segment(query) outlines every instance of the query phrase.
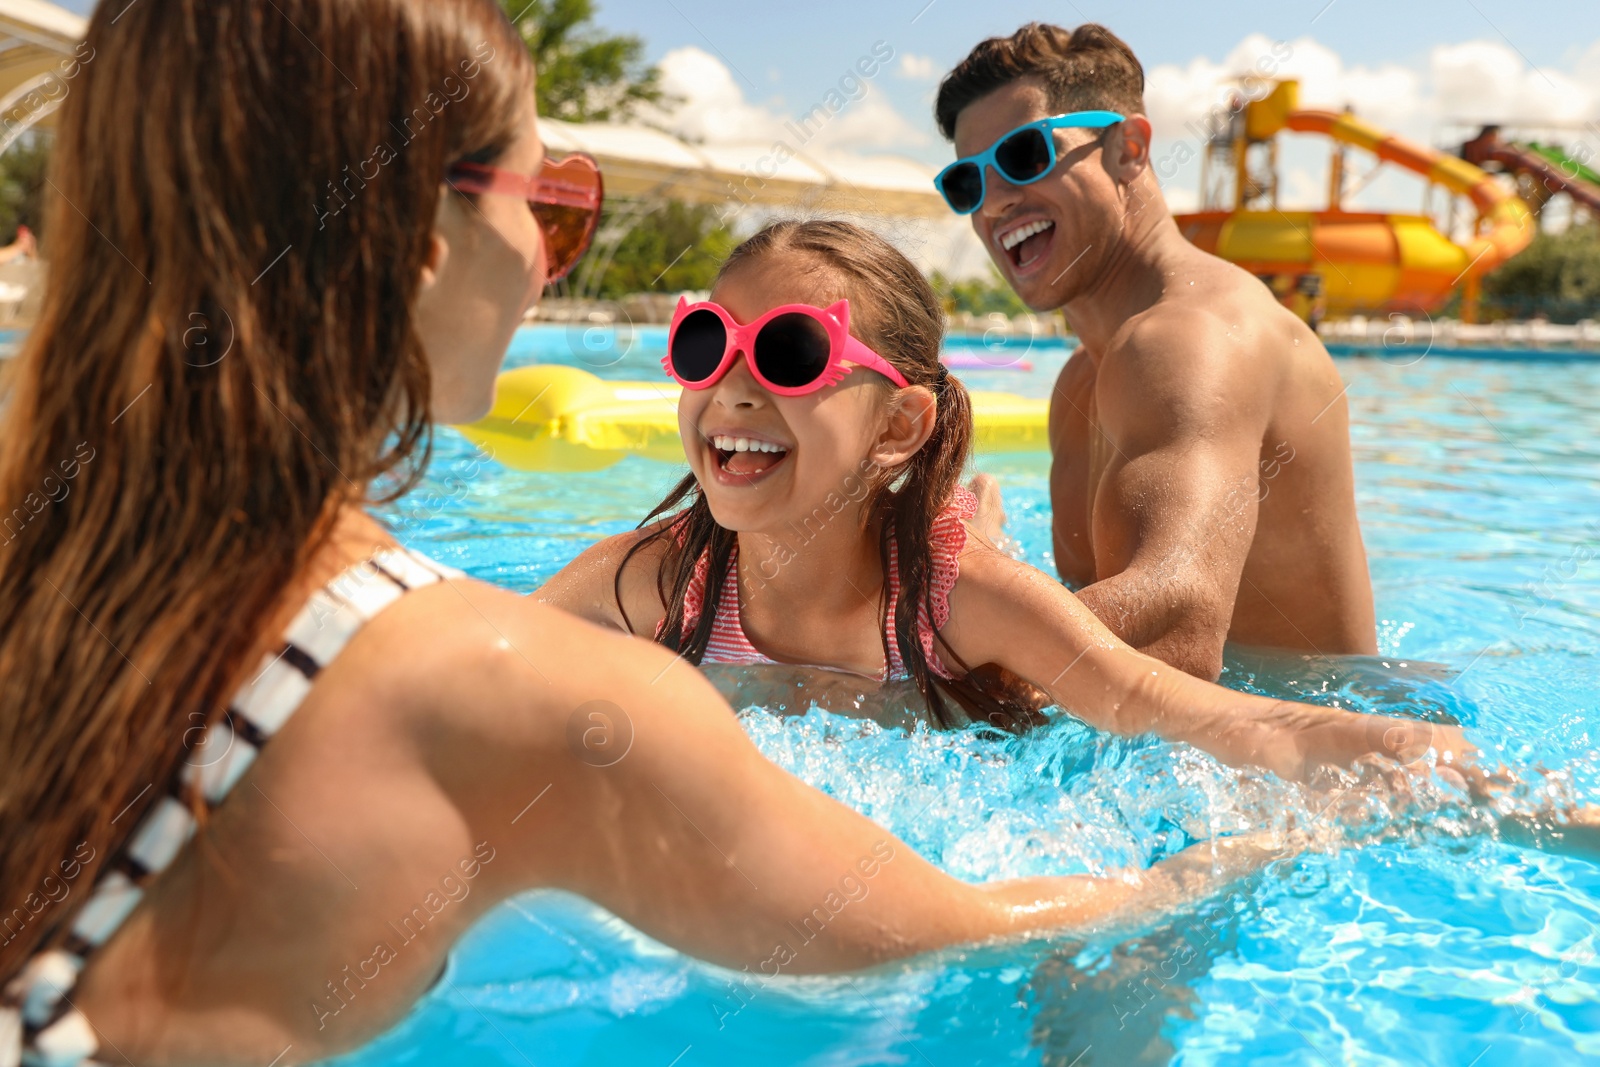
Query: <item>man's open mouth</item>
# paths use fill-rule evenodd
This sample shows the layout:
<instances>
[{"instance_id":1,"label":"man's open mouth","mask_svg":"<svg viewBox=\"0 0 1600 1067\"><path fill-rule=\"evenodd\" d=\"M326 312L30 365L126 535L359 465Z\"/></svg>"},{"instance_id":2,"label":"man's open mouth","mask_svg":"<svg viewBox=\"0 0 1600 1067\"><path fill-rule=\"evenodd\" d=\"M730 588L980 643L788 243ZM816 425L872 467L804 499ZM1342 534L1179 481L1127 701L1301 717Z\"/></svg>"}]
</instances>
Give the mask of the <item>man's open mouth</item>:
<instances>
[{"instance_id":1,"label":"man's open mouth","mask_svg":"<svg viewBox=\"0 0 1600 1067\"><path fill-rule=\"evenodd\" d=\"M718 469L726 474L739 478L750 479L766 474L783 462L789 454L789 449L773 442L759 439L718 434L709 438L708 443L716 459Z\"/></svg>"},{"instance_id":2,"label":"man's open mouth","mask_svg":"<svg viewBox=\"0 0 1600 1067\"><path fill-rule=\"evenodd\" d=\"M995 236L1001 248L1010 259L1014 269L1025 270L1043 261L1053 240L1056 225L1048 219L1036 219L1012 228Z\"/></svg>"}]
</instances>

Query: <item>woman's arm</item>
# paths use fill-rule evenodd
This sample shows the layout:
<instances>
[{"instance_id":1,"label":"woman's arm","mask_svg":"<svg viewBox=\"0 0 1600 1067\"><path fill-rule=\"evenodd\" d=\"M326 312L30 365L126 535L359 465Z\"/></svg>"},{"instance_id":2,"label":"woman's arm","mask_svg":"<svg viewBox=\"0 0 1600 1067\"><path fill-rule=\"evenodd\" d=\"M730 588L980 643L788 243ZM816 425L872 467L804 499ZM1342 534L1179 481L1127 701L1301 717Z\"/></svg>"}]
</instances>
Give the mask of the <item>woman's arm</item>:
<instances>
[{"instance_id":1,"label":"woman's arm","mask_svg":"<svg viewBox=\"0 0 1600 1067\"><path fill-rule=\"evenodd\" d=\"M1098 922L1129 911L1170 907L1278 855L1248 838L1209 843L1146 871L1119 872L1113 877L1037 878L976 888L943 874L889 832L765 760L699 672L661 649L596 629L522 599L472 583L470 612L457 612L456 626L483 635L479 650L453 672L443 706L426 727L434 775L477 839L495 843L495 895L546 885L588 896L652 936L704 959L765 974L847 970L954 943Z\"/></svg>"},{"instance_id":2,"label":"woman's arm","mask_svg":"<svg viewBox=\"0 0 1600 1067\"><path fill-rule=\"evenodd\" d=\"M1303 779L1323 765L1346 767L1372 753L1408 762L1435 748L1442 759L1459 760L1475 753L1458 730L1415 720L1366 715L1244 694L1206 682L1135 650L1116 637L1074 595L1048 576L980 544L963 552L961 576L950 596L951 618L941 635L966 663L996 662L1045 690L1053 699L1098 728L1126 735L1154 733L1168 740L1187 742L1234 766L1261 766L1286 778Z\"/></svg>"}]
</instances>

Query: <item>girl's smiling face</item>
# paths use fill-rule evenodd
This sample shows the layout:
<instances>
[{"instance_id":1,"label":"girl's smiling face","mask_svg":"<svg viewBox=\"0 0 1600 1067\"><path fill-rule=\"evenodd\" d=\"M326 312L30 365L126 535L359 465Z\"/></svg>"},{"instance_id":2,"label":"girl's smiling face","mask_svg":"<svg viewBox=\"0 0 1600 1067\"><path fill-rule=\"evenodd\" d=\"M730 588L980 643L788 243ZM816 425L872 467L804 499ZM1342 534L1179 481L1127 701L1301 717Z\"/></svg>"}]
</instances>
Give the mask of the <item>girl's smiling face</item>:
<instances>
[{"instance_id":1,"label":"girl's smiling face","mask_svg":"<svg viewBox=\"0 0 1600 1067\"><path fill-rule=\"evenodd\" d=\"M885 401L895 388L881 375L857 366L837 384L803 396L787 397L770 393L754 379L742 350L725 376L709 389L683 391L678 405L680 432L691 468L719 525L732 531L776 533L814 516L818 509L829 518L841 512L840 499L858 503L865 498L870 473L896 465L910 456L894 431L896 405ZM749 323L777 306L799 303L824 308L846 296L837 278L812 257L773 253L741 261L719 279L709 298L726 309L738 323ZM852 319L866 311L852 306Z\"/></svg>"}]
</instances>

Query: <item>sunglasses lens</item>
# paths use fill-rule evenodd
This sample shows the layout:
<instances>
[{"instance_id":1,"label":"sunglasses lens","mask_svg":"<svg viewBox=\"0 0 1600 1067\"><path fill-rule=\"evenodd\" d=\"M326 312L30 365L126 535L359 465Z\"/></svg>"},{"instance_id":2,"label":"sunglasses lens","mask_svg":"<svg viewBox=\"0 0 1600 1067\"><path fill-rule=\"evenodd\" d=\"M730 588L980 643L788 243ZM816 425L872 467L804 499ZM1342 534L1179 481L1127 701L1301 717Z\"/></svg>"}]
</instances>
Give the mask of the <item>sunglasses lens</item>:
<instances>
[{"instance_id":1,"label":"sunglasses lens","mask_svg":"<svg viewBox=\"0 0 1600 1067\"><path fill-rule=\"evenodd\" d=\"M808 315L791 312L776 317L766 324L757 336L754 346L754 362L761 375L774 385L787 388L796 388L815 382L827 370L831 345L827 331L821 322Z\"/></svg>"},{"instance_id":2,"label":"sunglasses lens","mask_svg":"<svg viewBox=\"0 0 1600 1067\"><path fill-rule=\"evenodd\" d=\"M696 383L706 380L716 371L726 351L727 339L726 329L721 319L711 311L703 308L691 312L680 321L672 336L670 354L673 370L681 381Z\"/></svg>"},{"instance_id":3,"label":"sunglasses lens","mask_svg":"<svg viewBox=\"0 0 1600 1067\"><path fill-rule=\"evenodd\" d=\"M1028 181L1038 178L1051 168L1050 143L1045 132L1035 128L1021 131L1005 139L996 149L995 162L1001 173L1014 182Z\"/></svg>"},{"instance_id":4,"label":"sunglasses lens","mask_svg":"<svg viewBox=\"0 0 1600 1067\"><path fill-rule=\"evenodd\" d=\"M976 209L982 199L982 173L975 163L960 163L950 168L944 173L941 184L942 192L952 209L960 213L967 213Z\"/></svg>"},{"instance_id":5,"label":"sunglasses lens","mask_svg":"<svg viewBox=\"0 0 1600 1067\"><path fill-rule=\"evenodd\" d=\"M570 272L588 248L598 224L603 193L601 175L591 159L575 154L554 162L547 161L539 173L539 198L528 202L543 232L546 246L548 282L558 281Z\"/></svg>"},{"instance_id":6,"label":"sunglasses lens","mask_svg":"<svg viewBox=\"0 0 1600 1067\"><path fill-rule=\"evenodd\" d=\"M531 203L532 208L544 235L547 259L547 283L555 282L565 277L577 264L588 244L588 235L592 230L589 213L583 209L536 203Z\"/></svg>"}]
</instances>

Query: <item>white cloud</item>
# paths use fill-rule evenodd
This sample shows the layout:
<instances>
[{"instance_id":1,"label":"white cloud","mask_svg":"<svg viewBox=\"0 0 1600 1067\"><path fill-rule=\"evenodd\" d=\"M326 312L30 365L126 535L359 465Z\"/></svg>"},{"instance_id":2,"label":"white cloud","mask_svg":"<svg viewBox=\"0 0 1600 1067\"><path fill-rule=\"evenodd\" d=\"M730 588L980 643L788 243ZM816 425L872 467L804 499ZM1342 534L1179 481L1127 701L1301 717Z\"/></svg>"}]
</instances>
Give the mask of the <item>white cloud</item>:
<instances>
[{"instance_id":1,"label":"white cloud","mask_svg":"<svg viewBox=\"0 0 1600 1067\"><path fill-rule=\"evenodd\" d=\"M1372 69L1362 67L1346 68L1340 56L1309 37L1290 42L1274 41L1259 33L1245 37L1220 63L1199 56L1183 67L1166 63L1152 69L1147 76L1146 106L1158 138L1196 138L1210 111L1226 117L1229 97L1242 93L1260 96L1273 78L1299 78L1302 105L1342 109L1346 104L1376 123L1407 121L1416 110L1420 81L1416 72L1391 64Z\"/></svg>"},{"instance_id":2,"label":"white cloud","mask_svg":"<svg viewBox=\"0 0 1600 1067\"><path fill-rule=\"evenodd\" d=\"M831 149L845 148L880 151L895 150L927 144L931 139L927 133L914 126L889 103L882 93L870 88L861 99L853 101L817 133L812 143L816 146Z\"/></svg>"},{"instance_id":3,"label":"white cloud","mask_svg":"<svg viewBox=\"0 0 1600 1067\"><path fill-rule=\"evenodd\" d=\"M720 59L696 47L682 47L668 52L660 62L662 88L669 96L678 98L679 103L668 112L651 116L681 135L694 140L713 141L734 141L760 139L768 136L772 123L772 113L746 102L743 92L730 70Z\"/></svg>"},{"instance_id":4,"label":"white cloud","mask_svg":"<svg viewBox=\"0 0 1600 1067\"><path fill-rule=\"evenodd\" d=\"M1185 185L1170 185L1162 183L1163 196L1169 209L1174 213L1181 213L1192 212L1199 210L1200 202L1198 192L1195 188Z\"/></svg>"},{"instance_id":5,"label":"white cloud","mask_svg":"<svg viewBox=\"0 0 1600 1067\"><path fill-rule=\"evenodd\" d=\"M1209 108L1221 105L1249 73L1261 78L1297 77L1302 107L1340 110L1347 106L1372 123L1415 137L1429 138L1439 125L1452 125L1452 120L1568 123L1600 118L1600 40L1591 45L1568 73L1549 67L1531 69L1519 54L1502 42L1483 40L1433 46L1422 70L1390 63L1372 67L1347 65L1337 53L1308 36L1282 43L1255 33L1243 39L1221 63L1198 57L1182 67L1168 63L1151 69L1147 79L1146 103L1158 137L1185 137L1185 123L1198 123Z\"/></svg>"},{"instance_id":6,"label":"white cloud","mask_svg":"<svg viewBox=\"0 0 1600 1067\"><path fill-rule=\"evenodd\" d=\"M900 77L913 80L933 80L937 75L938 69L932 57L918 55L913 53L901 53L896 73Z\"/></svg>"},{"instance_id":7,"label":"white cloud","mask_svg":"<svg viewBox=\"0 0 1600 1067\"><path fill-rule=\"evenodd\" d=\"M1576 64L1574 73L1580 80L1592 85L1600 85L1600 40L1596 40L1586 51Z\"/></svg>"},{"instance_id":8,"label":"white cloud","mask_svg":"<svg viewBox=\"0 0 1600 1067\"><path fill-rule=\"evenodd\" d=\"M1308 168L1300 166L1289 167L1283 178L1279 204L1286 210L1303 210L1318 209L1326 206L1328 187L1323 177L1314 175Z\"/></svg>"},{"instance_id":9,"label":"white cloud","mask_svg":"<svg viewBox=\"0 0 1600 1067\"><path fill-rule=\"evenodd\" d=\"M1502 44L1491 42L1471 42L1434 48L1430 56L1430 71L1436 92L1438 118L1462 117L1478 121L1538 121L1571 122L1600 116L1600 69L1579 70L1574 77L1550 68L1528 69L1521 57ZM1588 73L1588 84L1578 80Z\"/></svg>"},{"instance_id":10,"label":"white cloud","mask_svg":"<svg viewBox=\"0 0 1600 1067\"><path fill-rule=\"evenodd\" d=\"M813 121L807 128L817 130L807 145L832 150L843 149L895 151L930 143L930 135L910 122L867 80L861 79L855 71L841 72L841 82L822 87L816 96L787 115L769 104L752 104L730 70L718 57L690 45L668 52L660 62L663 90L680 101L674 107L648 117L690 140L712 143L767 142L794 139L784 126L819 107L834 114L819 126Z\"/></svg>"},{"instance_id":11,"label":"white cloud","mask_svg":"<svg viewBox=\"0 0 1600 1067\"><path fill-rule=\"evenodd\" d=\"M1600 40L1587 47L1570 70L1531 67L1519 54L1499 40L1479 40L1433 46L1420 68L1391 63L1372 66L1348 65L1340 55L1309 36L1282 43L1254 33L1243 40L1219 62L1201 56L1183 65L1162 64L1147 73L1146 106L1157 137L1156 159L1171 158L1183 143L1188 163L1162 175L1169 198L1175 207L1196 202L1199 172L1198 155L1210 112L1214 129L1228 116L1227 99L1247 84L1257 93L1265 91L1265 81L1242 81L1248 75L1258 79L1299 78L1301 107L1339 111L1347 106L1373 125L1426 144L1454 144L1475 132L1476 123L1499 122L1535 127L1540 123L1567 124L1600 120ZM1296 200L1324 201L1312 189L1325 189L1325 172L1298 169L1313 153L1300 148L1292 160L1284 160L1285 194ZM1599 126L1584 134L1566 133L1565 139L1582 136L1600 153ZM1383 194L1399 192L1390 182L1379 182ZM1363 202L1381 191L1373 187Z\"/></svg>"},{"instance_id":12,"label":"white cloud","mask_svg":"<svg viewBox=\"0 0 1600 1067\"><path fill-rule=\"evenodd\" d=\"M1300 78L1300 97L1302 106L1339 110L1349 107L1368 121L1387 128L1398 128L1413 124L1418 112L1422 81L1417 72L1395 64L1386 64L1376 68L1346 67L1338 54L1308 37L1290 43L1292 51L1282 62L1279 75Z\"/></svg>"}]
</instances>

